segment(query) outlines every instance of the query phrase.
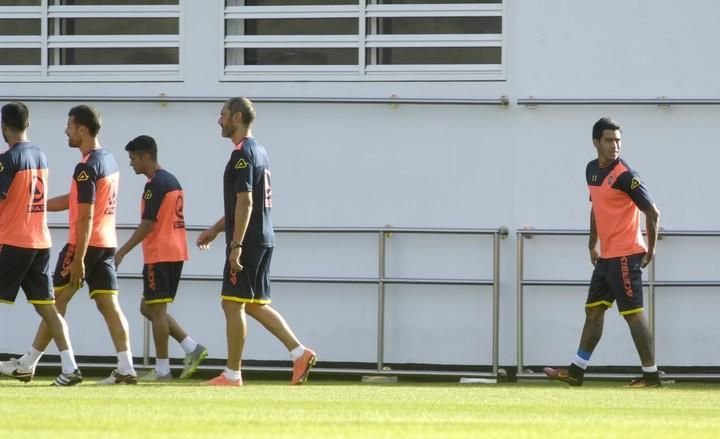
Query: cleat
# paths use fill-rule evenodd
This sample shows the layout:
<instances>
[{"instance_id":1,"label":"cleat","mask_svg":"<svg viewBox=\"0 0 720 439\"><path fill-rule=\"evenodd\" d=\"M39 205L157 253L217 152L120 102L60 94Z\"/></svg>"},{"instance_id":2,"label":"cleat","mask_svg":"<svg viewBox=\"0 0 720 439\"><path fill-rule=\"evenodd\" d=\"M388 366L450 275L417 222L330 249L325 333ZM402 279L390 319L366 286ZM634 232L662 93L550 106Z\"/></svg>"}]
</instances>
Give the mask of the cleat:
<instances>
[{"instance_id":1,"label":"cleat","mask_svg":"<svg viewBox=\"0 0 720 439\"><path fill-rule=\"evenodd\" d=\"M306 349L301 357L293 363L293 373L291 383L293 385L298 385L306 382L308 376L311 368L317 363L317 355L312 349Z\"/></svg>"},{"instance_id":2,"label":"cleat","mask_svg":"<svg viewBox=\"0 0 720 439\"><path fill-rule=\"evenodd\" d=\"M110 376L102 380L97 381L96 384L101 385L128 384L127 385L137 384L137 377L134 373L128 374L120 374L117 370L113 370Z\"/></svg>"},{"instance_id":3,"label":"cleat","mask_svg":"<svg viewBox=\"0 0 720 439\"><path fill-rule=\"evenodd\" d=\"M178 378L183 379L190 378L191 376L196 370L201 361L207 357L208 353L207 349L203 345L198 344L194 351L186 355L183 362L184 366L183 370Z\"/></svg>"},{"instance_id":4,"label":"cleat","mask_svg":"<svg viewBox=\"0 0 720 439\"><path fill-rule=\"evenodd\" d=\"M237 387L239 386L243 386L243 382L242 379L237 380L233 380L227 379L222 372L220 375L210 380L204 382L203 385L214 386L233 386Z\"/></svg>"},{"instance_id":5,"label":"cleat","mask_svg":"<svg viewBox=\"0 0 720 439\"><path fill-rule=\"evenodd\" d=\"M167 382L173 379L171 371L165 375L158 375L156 370L152 369L146 374L138 379L139 381L144 382Z\"/></svg>"},{"instance_id":6,"label":"cleat","mask_svg":"<svg viewBox=\"0 0 720 439\"><path fill-rule=\"evenodd\" d=\"M31 381L34 375L34 368L24 369L23 366L19 360L12 357L9 361L0 361L0 373L4 376L10 377L26 383Z\"/></svg>"},{"instance_id":7,"label":"cleat","mask_svg":"<svg viewBox=\"0 0 720 439\"><path fill-rule=\"evenodd\" d=\"M50 386L72 386L80 384L82 381L82 375L79 369L77 369L71 373L62 373L56 377L55 381Z\"/></svg>"},{"instance_id":8,"label":"cleat","mask_svg":"<svg viewBox=\"0 0 720 439\"><path fill-rule=\"evenodd\" d=\"M564 382L572 386L581 386L583 382L583 378L581 374L578 378L578 376L574 376L570 373L568 369L556 369L548 367L543 369L543 370L547 377L552 380Z\"/></svg>"},{"instance_id":9,"label":"cleat","mask_svg":"<svg viewBox=\"0 0 720 439\"><path fill-rule=\"evenodd\" d=\"M644 376L639 378L634 379L626 386L632 388L642 388L661 387L661 382L658 378L653 379Z\"/></svg>"}]
</instances>

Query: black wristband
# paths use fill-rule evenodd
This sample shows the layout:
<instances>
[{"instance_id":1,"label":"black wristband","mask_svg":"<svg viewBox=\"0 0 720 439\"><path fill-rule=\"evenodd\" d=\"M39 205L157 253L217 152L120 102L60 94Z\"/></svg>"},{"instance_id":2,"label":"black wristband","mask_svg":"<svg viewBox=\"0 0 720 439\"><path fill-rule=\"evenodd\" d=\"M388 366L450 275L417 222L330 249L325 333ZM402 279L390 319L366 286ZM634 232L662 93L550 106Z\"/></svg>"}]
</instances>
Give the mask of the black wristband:
<instances>
[{"instance_id":1,"label":"black wristband","mask_svg":"<svg viewBox=\"0 0 720 439\"><path fill-rule=\"evenodd\" d=\"M241 246L241 242L236 241L232 241L229 243L229 247L232 249L240 248Z\"/></svg>"}]
</instances>

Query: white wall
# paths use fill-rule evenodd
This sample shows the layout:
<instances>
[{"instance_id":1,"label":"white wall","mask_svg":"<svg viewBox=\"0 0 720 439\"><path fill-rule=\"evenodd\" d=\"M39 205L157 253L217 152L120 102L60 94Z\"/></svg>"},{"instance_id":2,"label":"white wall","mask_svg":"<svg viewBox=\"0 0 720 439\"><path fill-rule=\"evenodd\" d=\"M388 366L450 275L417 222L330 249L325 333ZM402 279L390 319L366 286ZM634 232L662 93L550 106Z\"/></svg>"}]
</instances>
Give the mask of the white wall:
<instances>
[{"instance_id":1,"label":"white wall","mask_svg":"<svg viewBox=\"0 0 720 439\"><path fill-rule=\"evenodd\" d=\"M45 145L51 164L51 195L64 192L78 153L67 148L63 132L68 107L86 98L136 96L152 98L162 93L176 97L350 97L495 98L506 94L512 103L506 110L496 106L258 103L255 136L270 149L272 163L275 226L384 226L510 228L510 237L502 242L500 364L515 363L515 230L528 224L536 228L586 228L589 206L584 179L584 164L595 157L590 138L592 122L608 114L624 123L624 158L641 173L660 209L665 229L718 229L720 213L711 197L718 154L714 128L720 117L720 106L587 105L526 107L515 103L518 98L719 98L718 27L720 4L709 0L688 1L679 9L675 1L610 0L600 8L569 0L508 0L505 24L508 80L495 82L429 83L248 83L219 81L219 30L186 35L184 81L164 83L60 84L0 83L0 97L71 96L73 102L31 102L33 141ZM124 103L109 101L93 102L105 116L101 141L114 152L122 168L119 223L136 223L143 179L131 173L122 147L137 134L151 134L159 140L161 163L179 177L187 192L186 219L190 225L209 225L221 215L221 173L232 146L220 136L216 122L221 103ZM463 364L490 363L489 288L392 287L388 289L386 361ZM318 347L321 360L375 362L377 292L374 286L296 285L274 284L274 302L306 343ZM720 365L720 355L711 336L719 329L712 312L720 301L716 289L659 289L657 296L657 357L660 365ZM583 318L584 288L534 288L526 290L525 364L565 364L576 349ZM374 243L353 237L305 239L287 236L278 239L274 276L375 276ZM489 277L488 242L439 241L431 239L403 241L394 240L389 266L417 276ZM172 311L200 341L210 344L212 357L224 357L223 324L218 297L219 283L184 283ZM590 279L585 239L538 239L528 242L527 278ZM715 241L672 239L659 242L657 279L718 279ZM79 295L68 319L79 354L112 355L109 339L88 299ZM614 309L609 312L605 336L593 360L597 365L631 365L639 363L627 330ZM22 352L32 338L32 312L27 305L0 308L2 326L0 352ZM257 325L251 325L246 357L254 359L286 359L284 349ZM140 351L139 282L123 282L122 303L131 321L135 351ZM218 249L209 255L193 250L187 274L219 274L223 258ZM217 22L217 5L187 1L184 6L194 25ZM139 270L139 254L124 263L123 272ZM59 249L65 237L55 233L55 247ZM53 216L53 222L65 222L65 216Z\"/></svg>"}]
</instances>

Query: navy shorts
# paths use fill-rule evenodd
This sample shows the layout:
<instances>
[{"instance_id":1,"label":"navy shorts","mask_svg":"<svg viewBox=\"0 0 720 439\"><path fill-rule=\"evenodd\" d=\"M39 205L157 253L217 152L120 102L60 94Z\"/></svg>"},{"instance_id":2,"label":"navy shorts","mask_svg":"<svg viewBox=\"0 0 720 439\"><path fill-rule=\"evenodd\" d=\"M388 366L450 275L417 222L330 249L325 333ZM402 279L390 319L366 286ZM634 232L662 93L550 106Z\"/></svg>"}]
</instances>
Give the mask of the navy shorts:
<instances>
[{"instance_id":1,"label":"navy shorts","mask_svg":"<svg viewBox=\"0 0 720 439\"><path fill-rule=\"evenodd\" d=\"M151 264L145 264L143 268L143 283L144 287L143 294L143 299L146 304L167 303L172 303L176 295L183 267L183 260L176 262L159 262Z\"/></svg>"},{"instance_id":2,"label":"navy shorts","mask_svg":"<svg viewBox=\"0 0 720 439\"><path fill-rule=\"evenodd\" d=\"M85 269L85 281L88 286L91 298L97 294L118 294L118 286L114 260L115 248L103 248L89 246L84 259ZM66 244L60 253L58 259L53 277L53 283L57 293L68 286L69 282L69 268L75 252L75 245Z\"/></svg>"},{"instance_id":3,"label":"navy shorts","mask_svg":"<svg viewBox=\"0 0 720 439\"><path fill-rule=\"evenodd\" d=\"M600 258L597 262L590 283L586 307L603 306L611 307L613 302L617 301L619 311L622 316L643 311L643 300L641 263L644 253L640 253L627 256L606 259Z\"/></svg>"},{"instance_id":4,"label":"navy shorts","mask_svg":"<svg viewBox=\"0 0 720 439\"><path fill-rule=\"evenodd\" d=\"M223 272L222 299L246 303L268 304L271 302L270 295L270 282L269 271L273 251L272 247L247 246L242 248L241 259L241 264L245 269L240 272L234 272L230 270L227 258L230 252L229 247L226 251L225 263Z\"/></svg>"},{"instance_id":5,"label":"navy shorts","mask_svg":"<svg viewBox=\"0 0 720 439\"><path fill-rule=\"evenodd\" d=\"M7 245L0 245L0 303L13 304L21 286L29 303L36 304L51 304L55 303L49 270L50 249L34 249L24 248Z\"/></svg>"}]
</instances>

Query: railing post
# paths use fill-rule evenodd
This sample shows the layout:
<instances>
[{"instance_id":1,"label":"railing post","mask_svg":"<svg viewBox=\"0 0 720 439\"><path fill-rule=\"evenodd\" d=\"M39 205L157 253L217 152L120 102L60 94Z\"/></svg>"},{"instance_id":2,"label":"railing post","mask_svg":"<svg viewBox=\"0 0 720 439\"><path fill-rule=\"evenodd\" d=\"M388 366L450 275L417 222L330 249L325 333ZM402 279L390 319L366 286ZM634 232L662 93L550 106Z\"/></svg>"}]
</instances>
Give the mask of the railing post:
<instances>
[{"instance_id":1,"label":"railing post","mask_svg":"<svg viewBox=\"0 0 720 439\"><path fill-rule=\"evenodd\" d=\"M503 231L499 229L493 236L493 313L492 317L493 321L492 334L492 373L496 378L498 374L499 358L499 304L500 294L499 290L500 286L500 242Z\"/></svg>"},{"instance_id":2,"label":"railing post","mask_svg":"<svg viewBox=\"0 0 720 439\"><path fill-rule=\"evenodd\" d=\"M649 264L648 277L648 323L651 335L653 353L655 353L655 284L656 280L655 271L655 258L653 258Z\"/></svg>"},{"instance_id":3,"label":"railing post","mask_svg":"<svg viewBox=\"0 0 720 439\"><path fill-rule=\"evenodd\" d=\"M380 230L379 234L378 251L378 307L377 362L377 369L379 373L383 370L384 358L384 322L385 300L385 285L384 281L385 277L385 238L386 234L385 230Z\"/></svg>"},{"instance_id":4,"label":"railing post","mask_svg":"<svg viewBox=\"0 0 720 439\"><path fill-rule=\"evenodd\" d=\"M523 372L524 363L523 354L523 343L524 337L523 330L523 295L523 283L524 279L523 266L523 258L524 244L523 246L524 234L519 230L516 235L517 243L516 242L517 248L516 254L517 262L516 283L517 299L516 336L516 347L517 375L520 376Z\"/></svg>"},{"instance_id":5,"label":"railing post","mask_svg":"<svg viewBox=\"0 0 720 439\"><path fill-rule=\"evenodd\" d=\"M150 359L151 329L151 324L150 319L144 318L143 325L143 365L149 368L150 364Z\"/></svg>"}]
</instances>

